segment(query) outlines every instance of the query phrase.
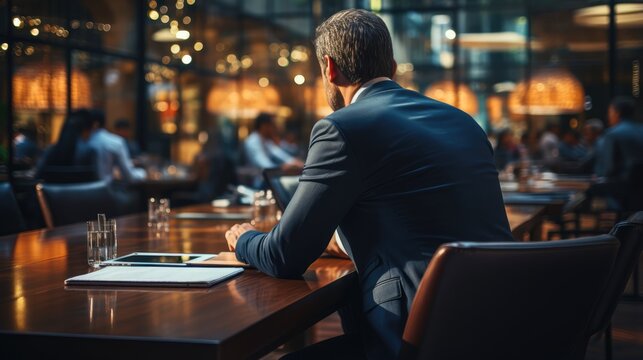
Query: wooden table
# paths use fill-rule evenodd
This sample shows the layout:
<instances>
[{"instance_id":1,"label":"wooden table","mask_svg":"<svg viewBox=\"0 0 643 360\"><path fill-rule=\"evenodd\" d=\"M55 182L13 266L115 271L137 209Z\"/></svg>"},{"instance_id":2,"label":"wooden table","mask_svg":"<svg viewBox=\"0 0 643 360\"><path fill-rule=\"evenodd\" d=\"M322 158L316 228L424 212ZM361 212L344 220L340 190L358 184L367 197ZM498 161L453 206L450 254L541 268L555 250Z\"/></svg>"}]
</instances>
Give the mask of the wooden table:
<instances>
[{"instance_id":1,"label":"wooden table","mask_svg":"<svg viewBox=\"0 0 643 360\"><path fill-rule=\"evenodd\" d=\"M521 205L506 205L505 207L511 231L515 239L519 241L538 241L542 240L542 225L545 214L545 206Z\"/></svg>"},{"instance_id":2,"label":"wooden table","mask_svg":"<svg viewBox=\"0 0 643 360\"><path fill-rule=\"evenodd\" d=\"M50 356L54 354L105 358L115 356L119 358L163 357L200 358L238 358L257 357L268 352L334 311L341 306L348 291L358 285L351 261L323 257L314 263L301 279L289 280L271 278L254 270L247 270L241 275L207 289L127 288L64 288L63 281L67 278L87 272L85 226L81 224L56 228L50 231L33 231L0 238L0 340L3 356L8 353L10 358L32 358ZM145 216L137 215L118 219L118 253L125 254L136 251L215 253L227 250L223 234L233 221L172 220L170 234L157 236L147 230ZM210 206L188 208L184 211L212 211Z\"/></svg>"},{"instance_id":3,"label":"wooden table","mask_svg":"<svg viewBox=\"0 0 643 360\"><path fill-rule=\"evenodd\" d=\"M350 261L324 257L316 261L300 279L289 280L272 278L254 270L247 270L239 276L207 289L64 287L63 280L87 272L85 225L77 224L46 230L32 231L0 238L0 341L3 358L34 358L54 355L95 358L168 358L172 357L222 359L254 358L263 355L336 310L344 303L346 295L357 286L357 276ZM223 233L236 221L171 219L170 234L157 234L147 230L145 215L135 215L118 219L118 253L123 254L138 251L213 253L227 250ZM539 215L539 207L508 207L510 224L516 233L530 232L537 221L532 220ZM183 208L179 212L204 213L237 213L248 209L219 210L206 205Z\"/></svg>"}]
</instances>

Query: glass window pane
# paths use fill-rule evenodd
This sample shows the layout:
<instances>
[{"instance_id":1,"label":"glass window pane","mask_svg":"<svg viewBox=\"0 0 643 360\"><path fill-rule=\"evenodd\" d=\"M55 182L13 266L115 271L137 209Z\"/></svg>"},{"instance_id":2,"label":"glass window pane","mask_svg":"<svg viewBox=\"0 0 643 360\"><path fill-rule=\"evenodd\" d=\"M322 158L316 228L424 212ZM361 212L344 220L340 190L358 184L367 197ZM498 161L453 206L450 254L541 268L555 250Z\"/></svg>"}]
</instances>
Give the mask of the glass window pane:
<instances>
[{"instance_id":1,"label":"glass window pane","mask_svg":"<svg viewBox=\"0 0 643 360\"><path fill-rule=\"evenodd\" d=\"M225 62L229 54L237 56L240 26L235 11L229 7L210 2L196 2L193 6L186 3L182 9L158 4L155 8L151 8L151 1L147 9L148 13L146 19L147 47L147 58L153 61L159 61L166 65L184 65L195 66L213 72Z\"/></svg>"},{"instance_id":2,"label":"glass window pane","mask_svg":"<svg viewBox=\"0 0 643 360\"><path fill-rule=\"evenodd\" d=\"M403 87L424 93L439 100L453 103L456 98L451 98L449 94L456 94L453 90L453 69L455 59L452 40L448 35L449 31L453 31L454 22L453 14L449 12L432 13L410 11L390 14L384 13L380 14L389 28L393 41L394 56L398 64L396 79Z\"/></svg>"},{"instance_id":3,"label":"glass window pane","mask_svg":"<svg viewBox=\"0 0 643 360\"><path fill-rule=\"evenodd\" d=\"M89 108L100 109L104 111L106 118L106 127L113 131L117 122L123 122L129 125L130 133L128 137L133 140L136 127L136 90L137 86L136 65L134 61L107 56L103 56L75 50L72 54L72 109Z\"/></svg>"},{"instance_id":4,"label":"glass window pane","mask_svg":"<svg viewBox=\"0 0 643 360\"><path fill-rule=\"evenodd\" d=\"M273 13L295 13L303 15L307 14L311 8L312 4L310 1L294 0L290 0L286 1L273 1Z\"/></svg>"},{"instance_id":5,"label":"glass window pane","mask_svg":"<svg viewBox=\"0 0 643 360\"><path fill-rule=\"evenodd\" d=\"M135 12L136 8L132 2L127 0L83 0L79 1L57 0L46 1L28 0L17 0L13 2L12 25L16 35L22 37L58 41L67 41L85 46L95 47L131 53L136 50L136 38L135 34L136 24Z\"/></svg>"},{"instance_id":6,"label":"glass window pane","mask_svg":"<svg viewBox=\"0 0 643 360\"><path fill-rule=\"evenodd\" d=\"M490 8L461 11L458 20L459 27L457 34L452 33L459 45L458 64L458 82L460 87L458 93L458 106L474 117L482 127L493 133L497 130L510 127L516 135L525 131L525 121L512 121L507 111L507 105L509 94L518 82L524 78L527 61L527 40L528 23L523 9L513 10L504 8L497 10Z\"/></svg>"},{"instance_id":7,"label":"glass window pane","mask_svg":"<svg viewBox=\"0 0 643 360\"><path fill-rule=\"evenodd\" d=\"M69 6L69 29L70 33L69 40L74 43L83 45L128 53L134 53L137 47L136 42L136 7L134 2L127 0L83 0L79 2L74 2L74 6Z\"/></svg>"},{"instance_id":8,"label":"glass window pane","mask_svg":"<svg viewBox=\"0 0 643 360\"><path fill-rule=\"evenodd\" d=\"M147 64L145 68L145 78L147 85L147 108L147 149L150 153L155 154L164 159L169 159L171 155L171 140L177 134L180 105L179 99L178 78L178 71L172 68L156 64Z\"/></svg>"},{"instance_id":9,"label":"glass window pane","mask_svg":"<svg viewBox=\"0 0 643 360\"><path fill-rule=\"evenodd\" d=\"M63 0L40 1L34 0L18 0L13 2L11 25L16 36L27 38L37 38L43 40L47 40L62 41L68 38L70 34L70 28L67 26L66 13L68 7L67 1Z\"/></svg>"},{"instance_id":10,"label":"glass window pane","mask_svg":"<svg viewBox=\"0 0 643 360\"><path fill-rule=\"evenodd\" d=\"M13 53L14 59L14 76L12 80L13 91L12 96L14 115L13 123L15 128L23 130L26 137L32 143L24 147L25 151L17 151L14 145L16 170L33 167L44 147L56 142L66 116L67 102L67 71L63 60L64 50L46 45L17 42L14 47Z\"/></svg>"},{"instance_id":11,"label":"glass window pane","mask_svg":"<svg viewBox=\"0 0 643 360\"><path fill-rule=\"evenodd\" d=\"M321 87L319 66L315 58L311 43L312 22L310 18L304 17L279 18L272 24L249 19L244 22L244 36L247 52L241 59L242 77L240 84L240 104L242 111L238 115L239 134L242 141L252 130L254 118L261 112L270 112L276 115L276 121L282 135L286 132L286 128L300 139L306 139L314 121L328 114L323 89L320 88L320 94L324 100L317 109L315 105L317 82Z\"/></svg>"}]
</instances>

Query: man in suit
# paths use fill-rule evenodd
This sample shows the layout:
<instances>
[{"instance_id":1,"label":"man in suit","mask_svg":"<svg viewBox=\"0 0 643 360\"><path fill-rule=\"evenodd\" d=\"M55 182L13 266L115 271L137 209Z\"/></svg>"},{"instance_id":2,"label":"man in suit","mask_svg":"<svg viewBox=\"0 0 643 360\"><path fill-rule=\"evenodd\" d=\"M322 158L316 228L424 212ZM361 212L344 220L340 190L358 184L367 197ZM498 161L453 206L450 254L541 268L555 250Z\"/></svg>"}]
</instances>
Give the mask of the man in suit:
<instances>
[{"instance_id":1,"label":"man in suit","mask_svg":"<svg viewBox=\"0 0 643 360\"><path fill-rule=\"evenodd\" d=\"M312 131L308 155L299 185L279 224L268 233L257 232L248 224L236 225L225 234L230 248L234 249L239 260L248 262L267 274L280 277L297 277L326 249L334 229L338 226L342 241L359 274L360 298L358 349L368 358L395 358L400 348L403 329L420 280L433 254L441 244L456 241L512 241L505 212L491 147L484 132L469 115L453 107L402 88L391 79L396 69L390 35L383 21L375 14L362 10L344 10L332 16L317 28L315 44L329 103L335 112L316 123ZM334 358L348 354L342 351L334 354Z\"/></svg>"}]
</instances>

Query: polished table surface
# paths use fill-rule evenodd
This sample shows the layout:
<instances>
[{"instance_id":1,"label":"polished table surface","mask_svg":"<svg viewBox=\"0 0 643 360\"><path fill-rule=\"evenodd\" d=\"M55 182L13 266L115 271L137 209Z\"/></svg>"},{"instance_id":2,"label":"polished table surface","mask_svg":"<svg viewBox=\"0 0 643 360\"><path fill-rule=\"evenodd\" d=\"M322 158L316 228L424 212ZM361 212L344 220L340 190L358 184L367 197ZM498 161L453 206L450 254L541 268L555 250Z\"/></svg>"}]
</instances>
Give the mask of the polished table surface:
<instances>
[{"instance_id":1,"label":"polished table surface","mask_svg":"<svg viewBox=\"0 0 643 360\"><path fill-rule=\"evenodd\" d=\"M85 224L76 224L47 230L40 230L0 237L0 340L4 353L13 358L65 354L85 355L92 358L129 358L154 355L173 356L204 356L210 358L238 358L259 357L339 308L346 299L346 294L357 286L357 276L350 261L332 258L319 258L300 279L275 279L253 270L247 270L239 276L207 289L65 287L62 282L67 278L87 272ZM223 233L236 221L171 219L170 233L157 234L147 229L145 215L118 218L118 253L125 254L136 251L215 253L227 250ZM507 207L512 230L519 229L541 212L541 207ZM181 208L178 212L237 214L248 209L215 209L208 205Z\"/></svg>"},{"instance_id":2,"label":"polished table surface","mask_svg":"<svg viewBox=\"0 0 643 360\"><path fill-rule=\"evenodd\" d=\"M46 231L33 231L0 238L0 340L4 353L26 357L56 353L67 353L68 349L87 352L89 358L109 354L116 348L127 349L129 357L144 356L149 351L166 356L187 354L212 358L238 358L255 357L269 351L337 309L342 303L350 288L357 284L351 261L324 257L315 262L300 280L275 279L253 270L247 270L241 275L207 289L131 288L65 287L62 282L67 278L87 272L85 225L77 224ZM172 220L169 234L158 236L147 229L145 215L118 218L118 253L123 254L138 251L213 253L228 251L223 234L234 221ZM208 206L186 208L184 211L214 211Z\"/></svg>"}]
</instances>

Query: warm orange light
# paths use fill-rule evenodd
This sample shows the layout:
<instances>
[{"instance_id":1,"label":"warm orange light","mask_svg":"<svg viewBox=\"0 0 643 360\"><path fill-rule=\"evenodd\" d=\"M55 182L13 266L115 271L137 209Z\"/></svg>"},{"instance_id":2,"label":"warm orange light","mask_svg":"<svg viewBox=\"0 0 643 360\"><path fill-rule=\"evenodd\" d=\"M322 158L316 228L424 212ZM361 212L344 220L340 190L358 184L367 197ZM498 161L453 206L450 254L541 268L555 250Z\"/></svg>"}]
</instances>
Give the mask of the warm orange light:
<instances>
[{"instance_id":1,"label":"warm orange light","mask_svg":"<svg viewBox=\"0 0 643 360\"><path fill-rule=\"evenodd\" d=\"M445 80L434 83L425 90L424 94L428 97L447 103L456 107L471 115L474 115L478 113L478 102L475 93L465 84L460 83L456 93L455 82L448 80Z\"/></svg>"},{"instance_id":2,"label":"warm orange light","mask_svg":"<svg viewBox=\"0 0 643 360\"><path fill-rule=\"evenodd\" d=\"M524 114L539 115L554 115L579 113L583 111L584 101L585 94L582 85L578 79L572 75L569 71L561 69L548 69L535 72L529 82L523 81L519 83L509 97L508 102L509 109L511 113L520 115Z\"/></svg>"},{"instance_id":3,"label":"warm orange light","mask_svg":"<svg viewBox=\"0 0 643 360\"><path fill-rule=\"evenodd\" d=\"M28 66L18 69L13 79L13 101L14 107L18 110L44 110L65 111L67 106L67 78L65 68L61 65L52 67L40 66ZM79 70L73 70L71 76L71 99L73 108L82 108L91 107L91 89L89 77Z\"/></svg>"}]
</instances>

